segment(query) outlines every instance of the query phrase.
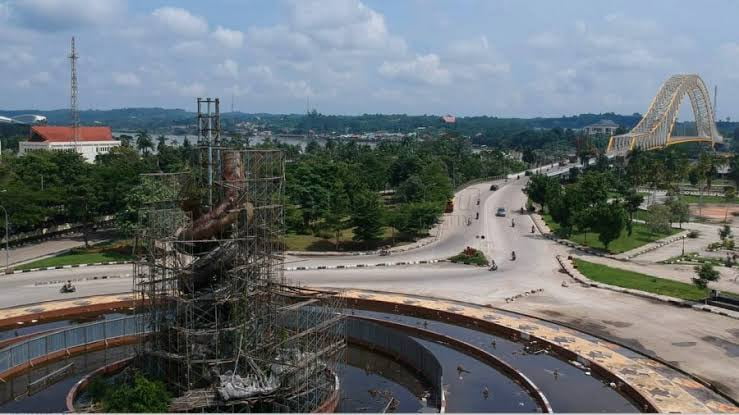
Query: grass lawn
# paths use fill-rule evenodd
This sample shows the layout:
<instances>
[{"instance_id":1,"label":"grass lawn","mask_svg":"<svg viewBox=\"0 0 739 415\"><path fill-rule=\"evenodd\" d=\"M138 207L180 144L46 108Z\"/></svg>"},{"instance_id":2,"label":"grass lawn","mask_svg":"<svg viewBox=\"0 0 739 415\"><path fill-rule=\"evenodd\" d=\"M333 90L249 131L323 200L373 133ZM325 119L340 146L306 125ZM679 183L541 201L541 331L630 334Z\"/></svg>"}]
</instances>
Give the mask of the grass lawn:
<instances>
[{"instance_id":1,"label":"grass lawn","mask_svg":"<svg viewBox=\"0 0 739 415\"><path fill-rule=\"evenodd\" d=\"M649 230L647 226L639 223L633 223L632 232L630 237L626 228L620 236L609 244L608 252L616 254L628 251L676 233L680 231L679 229L673 229L668 233L655 233ZM594 232L585 233L573 233L568 239L578 244L605 251L605 247L598 239L598 234ZM556 231L559 227L548 214L542 216L552 232Z\"/></svg>"},{"instance_id":2,"label":"grass lawn","mask_svg":"<svg viewBox=\"0 0 739 415\"><path fill-rule=\"evenodd\" d=\"M284 236L285 245L285 249L291 251L336 251L335 237L326 238L322 236L290 233ZM353 228L344 229L340 234L339 241L339 249L345 251L356 250L375 249L383 246L392 245L393 227L383 227L383 238L368 247L363 243L353 241ZM400 245L412 241L406 235L398 234L396 237L396 245Z\"/></svg>"},{"instance_id":3,"label":"grass lawn","mask_svg":"<svg viewBox=\"0 0 739 415\"><path fill-rule=\"evenodd\" d=\"M665 279L655 277L630 271L613 268L603 265L589 262L578 259L574 259L574 263L579 271L591 280L615 286L643 291L687 300L698 301L705 299L708 295L710 289L701 289L691 284Z\"/></svg>"},{"instance_id":4,"label":"grass lawn","mask_svg":"<svg viewBox=\"0 0 739 415\"><path fill-rule=\"evenodd\" d=\"M131 250L130 241L115 241L102 244L94 245L89 248L76 248L68 252L52 257L35 261L14 267L17 270L81 264L130 260L134 257L130 254Z\"/></svg>"}]
</instances>

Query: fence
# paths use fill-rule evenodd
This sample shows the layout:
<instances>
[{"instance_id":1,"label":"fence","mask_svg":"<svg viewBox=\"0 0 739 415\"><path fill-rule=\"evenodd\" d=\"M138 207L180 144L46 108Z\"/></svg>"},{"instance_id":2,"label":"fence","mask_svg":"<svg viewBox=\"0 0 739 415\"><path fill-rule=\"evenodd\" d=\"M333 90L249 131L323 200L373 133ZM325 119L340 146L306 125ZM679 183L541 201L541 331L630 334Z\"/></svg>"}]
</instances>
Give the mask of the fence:
<instances>
[{"instance_id":1,"label":"fence","mask_svg":"<svg viewBox=\"0 0 739 415\"><path fill-rule=\"evenodd\" d=\"M0 373L31 363L35 360L57 352L64 352L76 347L85 346L92 343L110 340L121 337L138 335L147 332L142 329L143 325L139 321L141 316L129 316L125 317L80 325L43 335L0 349Z\"/></svg>"}]
</instances>

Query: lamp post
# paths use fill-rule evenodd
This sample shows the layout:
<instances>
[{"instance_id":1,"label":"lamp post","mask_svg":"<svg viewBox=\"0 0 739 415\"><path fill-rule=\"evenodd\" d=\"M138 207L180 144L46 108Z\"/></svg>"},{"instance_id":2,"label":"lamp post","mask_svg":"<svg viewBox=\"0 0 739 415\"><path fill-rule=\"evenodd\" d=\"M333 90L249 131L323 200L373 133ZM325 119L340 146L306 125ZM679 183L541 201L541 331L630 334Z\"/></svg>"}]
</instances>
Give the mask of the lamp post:
<instances>
[{"instance_id":1,"label":"lamp post","mask_svg":"<svg viewBox=\"0 0 739 415\"><path fill-rule=\"evenodd\" d=\"M685 255L685 243L686 235L683 235L682 242L682 255L680 256L684 257Z\"/></svg>"},{"instance_id":2,"label":"lamp post","mask_svg":"<svg viewBox=\"0 0 739 415\"><path fill-rule=\"evenodd\" d=\"M7 210L3 207L5 206L0 205L5 215L5 237L6 265L5 269L7 273L7 271L9 267L9 222Z\"/></svg>"}]
</instances>

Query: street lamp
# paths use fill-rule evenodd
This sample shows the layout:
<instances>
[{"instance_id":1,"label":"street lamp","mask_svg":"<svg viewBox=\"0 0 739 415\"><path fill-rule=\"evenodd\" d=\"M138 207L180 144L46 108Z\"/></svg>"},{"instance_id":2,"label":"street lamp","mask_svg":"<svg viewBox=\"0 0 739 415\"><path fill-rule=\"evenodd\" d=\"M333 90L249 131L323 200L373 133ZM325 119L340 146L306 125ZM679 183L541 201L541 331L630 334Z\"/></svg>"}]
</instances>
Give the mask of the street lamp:
<instances>
[{"instance_id":1,"label":"street lamp","mask_svg":"<svg viewBox=\"0 0 739 415\"><path fill-rule=\"evenodd\" d=\"M6 264L6 268L5 266L6 271L6 273L9 267L9 222L7 210L3 207L5 206L0 205L5 215L5 238ZM1 191L5 193L5 190Z\"/></svg>"}]
</instances>

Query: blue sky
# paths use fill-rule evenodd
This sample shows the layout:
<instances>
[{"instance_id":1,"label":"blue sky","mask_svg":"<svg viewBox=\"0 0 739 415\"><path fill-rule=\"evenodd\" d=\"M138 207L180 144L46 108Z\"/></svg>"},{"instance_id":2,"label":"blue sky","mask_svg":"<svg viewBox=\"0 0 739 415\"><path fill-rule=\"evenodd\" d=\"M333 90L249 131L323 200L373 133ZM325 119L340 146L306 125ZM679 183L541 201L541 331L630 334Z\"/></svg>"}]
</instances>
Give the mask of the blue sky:
<instances>
[{"instance_id":1,"label":"blue sky","mask_svg":"<svg viewBox=\"0 0 739 415\"><path fill-rule=\"evenodd\" d=\"M331 114L386 113L482 115L531 117L568 115L584 112L643 113L662 82L674 73L700 73L711 91L718 84L718 117L739 119L739 1L584 1L402 0L211 0L207 1L109 0L0 0L0 74L0 108L66 108L69 101L69 39L74 34L79 48L80 107L100 109L151 106L192 109L197 96L221 97L228 107L233 95L236 109L246 112L292 113L305 111L307 98L318 111ZM687 108L680 117L691 118Z\"/></svg>"}]
</instances>

